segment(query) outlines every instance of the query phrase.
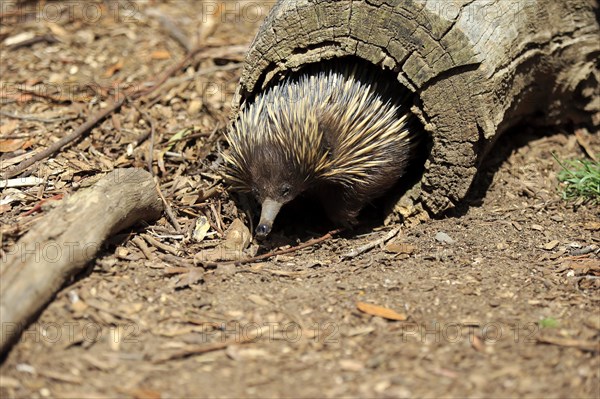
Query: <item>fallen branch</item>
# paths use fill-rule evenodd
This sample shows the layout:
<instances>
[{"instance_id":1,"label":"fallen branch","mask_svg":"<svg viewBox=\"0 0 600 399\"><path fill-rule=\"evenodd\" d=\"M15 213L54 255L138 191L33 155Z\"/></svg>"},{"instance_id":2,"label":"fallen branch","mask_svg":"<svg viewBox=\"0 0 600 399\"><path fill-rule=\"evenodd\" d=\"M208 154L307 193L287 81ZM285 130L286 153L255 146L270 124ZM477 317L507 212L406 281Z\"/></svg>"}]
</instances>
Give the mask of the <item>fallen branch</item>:
<instances>
[{"instance_id":1,"label":"fallen branch","mask_svg":"<svg viewBox=\"0 0 600 399\"><path fill-rule=\"evenodd\" d=\"M18 338L21 332L32 319L46 304L64 284L83 269L87 262L94 258L102 243L113 234L142 220L150 221L159 217L162 211L162 202L156 191L155 183L151 175L144 170L132 168L128 169L117 169L105 176L89 188L78 191L33 226L8 253L6 262L0 263L0 354L4 354Z\"/></svg>"}]
</instances>

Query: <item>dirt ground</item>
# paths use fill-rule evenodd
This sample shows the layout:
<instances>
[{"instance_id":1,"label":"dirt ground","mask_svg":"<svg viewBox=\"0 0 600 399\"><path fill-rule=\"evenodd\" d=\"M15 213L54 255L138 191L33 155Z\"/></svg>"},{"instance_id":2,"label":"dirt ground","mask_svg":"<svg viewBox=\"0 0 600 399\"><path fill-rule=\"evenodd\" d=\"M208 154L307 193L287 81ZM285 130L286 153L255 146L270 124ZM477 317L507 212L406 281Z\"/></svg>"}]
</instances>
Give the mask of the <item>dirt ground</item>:
<instances>
[{"instance_id":1,"label":"dirt ground","mask_svg":"<svg viewBox=\"0 0 600 399\"><path fill-rule=\"evenodd\" d=\"M14 244L61 196L79 187L86 178L119 167L146 167L152 151L153 169L184 233L177 233L166 216L150 226L139 226L114 238L88 270L61 290L0 365L0 398L68 398L293 397L495 397L599 398L600 394L600 310L599 209L591 205L566 203L560 197L556 175L560 168L552 154L561 159L586 156L572 129L520 127L502 138L488 158L468 199L453 214L400 230L390 241L356 256L344 257L350 250L383 237L396 226L384 226L379 209L369 209L362 218L372 220L355 231L339 234L306 248L260 262L239 266L199 267L192 263L195 253L211 254L235 219L248 220L220 180L222 137L245 50L268 7L252 3L162 2L111 2L30 2L1 9L2 101L0 167L5 168L69 133L121 93L145 87L186 56L183 45L175 39L177 29L205 49L149 96L125 105L87 135L25 172L43 180L35 186L3 189L0 210L3 260ZM334 227L317 221L318 212L302 206L283 215L267 243L251 246L250 252L262 253L322 236ZM165 250L146 242L153 255L148 260L133 239L144 232L168 246ZM200 218L208 229L204 240L193 240L189 234ZM588 148L600 153L600 138L595 134L586 136ZM362 303L380 306L398 313L381 318L382 309L367 310ZM6 114L36 116L19 120Z\"/></svg>"}]
</instances>

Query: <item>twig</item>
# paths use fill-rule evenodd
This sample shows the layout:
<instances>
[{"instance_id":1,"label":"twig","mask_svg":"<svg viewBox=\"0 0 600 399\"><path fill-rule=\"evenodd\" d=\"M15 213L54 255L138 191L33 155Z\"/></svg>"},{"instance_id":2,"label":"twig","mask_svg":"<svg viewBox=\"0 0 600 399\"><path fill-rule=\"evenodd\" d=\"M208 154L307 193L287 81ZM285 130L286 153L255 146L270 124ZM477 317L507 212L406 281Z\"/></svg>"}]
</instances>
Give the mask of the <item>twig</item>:
<instances>
[{"instance_id":1,"label":"twig","mask_svg":"<svg viewBox=\"0 0 600 399\"><path fill-rule=\"evenodd\" d=\"M574 339L557 337L545 336L540 336L536 338L538 343L555 345L563 347L571 347L579 349L583 351L594 352L600 352L600 341L589 341Z\"/></svg>"},{"instance_id":2,"label":"twig","mask_svg":"<svg viewBox=\"0 0 600 399\"><path fill-rule=\"evenodd\" d=\"M182 83L185 82L198 79L199 77L222 71L229 71L241 68L244 64L241 62L232 62L227 64L221 65L216 65L200 69L192 75L186 75L180 76L171 80L165 87L166 89L177 86Z\"/></svg>"},{"instance_id":3,"label":"twig","mask_svg":"<svg viewBox=\"0 0 600 399\"><path fill-rule=\"evenodd\" d=\"M150 249L142 238L138 236L137 236L132 239L132 241L141 251L145 257L149 260L153 259L153 257L152 253Z\"/></svg>"},{"instance_id":4,"label":"twig","mask_svg":"<svg viewBox=\"0 0 600 399\"><path fill-rule=\"evenodd\" d=\"M143 117L150 125L150 142L148 152L147 166L150 173L154 175L152 170L153 158L153 150L155 138L155 124L153 119L149 115L149 114L136 105L134 103L134 106Z\"/></svg>"},{"instance_id":5,"label":"twig","mask_svg":"<svg viewBox=\"0 0 600 399\"><path fill-rule=\"evenodd\" d=\"M233 52L238 52L242 53L247 51L248 47L247 45L232 45L230 46L208 47L197 47L192 50L180 61L167 70L159 80L152 86L144 90L136 91L132 95L135 99L145 97L152 93L159 88L176 72L181 69L194 57L199 54L205 57L215 57L215 58L229 54Z\"/></svg>"},{"instance_id":6,"label":"twig","mask_svg":"<svg viewBox=\"0 0 600 399\"><path fill-rule=\"evenodd\" d=\"M51 155L66 145L70 143L89 131L98 123L103 120L109 115L121 107L125 99L121 99L112 105L101 111L89 119L72 133L64 137L38 153L6 171L0 178L7 179L15 176L22 172L37 162Z\"/></svg>"},{"instance_id":7,"label":"twig","mask_svg":"<svg viewBox=\"0 0 600 399\"><path fill-rule=\"evenodd\" d=\"M46 99L56 103L71 103L80 100L80 98L73 98L65 96L55 96L51 94L48 94L37 91L35 88L26 88L18 87L19 92L31 95L32 97L36 97Z\"/></svg>"},{"instance_id":8,"label":"twig","mask_svg":"<svg viewBox=\"0 0 600 399\"><path fill-rule=\"evenodd\" d=\"M288 248L286 249L273 251L268 253L243 260L237 262L240 264L244 264L251 263L262 260L267 259L273 256L281 255L297 251L331 239L335 235L343 231L345 229L341 228L330 231L324 235L293 247Z\"/></svg>"},{"instance_id":9,"label":"twig","mask_svg":"<svg viewBox=\"0 0 600 399\"><path fill-rule=\"evenodd\" d=\"M173 74L181 69L197 54L201 52L202 48L196 48L187 54L184 58L174 65L167 70L159 79L155 84L143 90L137 90L132 94L132 98L136 99L145 97L152 93L164 84Z\"/></svg>"},{"instance_id":10,"label":"twig","mask_svg":"<svg viewBox=\"0 0 600 399\"><path fill-rule=\"evenodd\" d=\"M351 258L359 255L371 249L380 245L389 240L398 234L401 229L400 227L397 227L389 232L384 236L380 238L358 247L352 250L341 255L342 258Z\"/></svg>"},{"instance_id":11,"label":"twig","mask_svg":"<svg viewBox=\"0 0 600 399\"><path fill-rule=\"evenodd\" d=\"M69 116L53 118L44 118L31 115L21 115L13 114L4 110L0 110L0 115L2 115L10 118L23 120L30 121L34 121L44 123L51 123L76 119L80 116Z\"/></svg>"},{"instance_id":12,"label":"twig","mask_svg":"<svg viewBox=\"0 0 600 399\"><path fill-rule=\"evenodd\" d=\"M50 201L55 201L60 200L63 198L63 194L57 194L53 196L52 197L40 200L37 204L35 204L33 208L32 208L28 211L25 212L20 216L24 217L28 216L34 213L42 210L42 206Z\"/></svg>"},{"instance_id":13,"label":"twig","mask_svg":"<svg viewBox=\"0 0 600 399\"><path fill-rule=\"evenodd\" d=\"M44 179L39 178L32 176L24 177L13 179L9 179L0 181L0 188L26 187L35 186L44 182Z\"/></svg>"},{"instance_id":14,"label":"twig","mask_svg":"<svg viewBox=\"0 0 600 399\"><path fill-rule=\"evenodd\" d=\"M253 342L258 338L254 337L245 337L238 340L233 340L222 342L214 342L209 344L198 346L191 346L177 351L173 353L156 357L151 361L155 364L159 364L168 361L206 353L215 351L225 349L232 345L249 343Z\"/></svg>"},{"instance_id":15,"label":"twig","mask_svg":"<svg viewBox=\"0 0 600 399\"><path fill-rule=\"evenodd\" d=\"M330 231L321 237L319 237L308 241L299 245L284 249L272 251L265 254L245 259L235 261L213 262L201 262L204 267L216 267L220 265L231 264L238 266L263 260L275 256L295 252L308 247L312 246L330 239L335 235L345 230L341 228Z\"/></svg>"},{"instance_id":16,"label":"twig","mask_svg":"<svg viewBox=\"0 0 600 399\"><path fill-rule=\"evenodd\" d=\"M175 248L171 246L164 244L147 234L142 234L141 236L150 244L166 252L168 252L174 255L177 255L179 251Z\"/></svg>"},{"instance_id":17,"label":"twig","mask_svg":"<svg viewBox=\"0 0 600 399\"><path fill-rule=\"evenodd\" d=\"M199 199L199 201L205 201L210 198L219 193L219 186L216 184L211 187L206 190L207 191L202 190L202 194Z\"/></svg>"},{"instance_id":18,"label":"twig","mask_svg":"<svg viewBox=\"0 0 600 399\"><path fill-rule=\"evenodd\" d=\"M25 47L31 46L37 43L43 42L50 43L56 43L60 41L57 38L50 34L38 36L32 38L15 43L7 47L11 51L13 51L20 48Z\"/></svg>"},{"instance_id":19,"label":"twig","mask_svg":"<svg viewBox=\"0 0 600 399\"><path fill-rule=\"evenodd\" d=\"M193 48L184 32L173 22L171 18L164 14L160 13L156 13L158 17L159 22L172 38L186 50L186 52L190 52Z\"/></svg>"},{"instance_id":20,"label":"twig","mask_svg":"<svg viewBox=\"0 0 600 399\"><path fill-rule=\"evenodd\" d=\"M184 232L183 231L176 218L172 208L164 196L160 187L158 180L155 178L158 193L165 207L165 211L171 223L176 230L177 234L181 234Z\"/></svg>"}]
</instances>

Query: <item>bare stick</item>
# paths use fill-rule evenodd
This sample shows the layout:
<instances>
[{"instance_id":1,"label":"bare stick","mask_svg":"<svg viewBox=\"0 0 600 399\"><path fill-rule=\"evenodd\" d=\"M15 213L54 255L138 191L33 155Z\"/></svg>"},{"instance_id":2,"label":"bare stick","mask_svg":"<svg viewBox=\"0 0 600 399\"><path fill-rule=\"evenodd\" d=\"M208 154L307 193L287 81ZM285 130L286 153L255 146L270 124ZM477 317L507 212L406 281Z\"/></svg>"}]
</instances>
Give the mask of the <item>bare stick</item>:
<instances>
[{"instance_id":1,"label":"bare stick","mask_svg":"<svg viewBox=\"0 0 600 399\"><path fill-rule=\"evenodd\" d=\"M147 112L141 109L141 108L134 104L134 106L147 122L150 126L150 141L149 145L148 154L147 164L149 173L153 174L152 168L153 160L153 152L155 137L155 125L154 121Z\"/></svg>"},{"instance_id":2,"label":"bare stick","mask_svg":"<svg viewBox=\"0 0 600 399\"><path fill-rule=\"evenodd\" d=\"M135 99L147 96L159 88L175 73L183 68L194 56L199 55L203 57L222 57L232 53L242 53L246 51L248 47L245 45L230 45L232 46L209 47L197 47L192 50L180 61L167 70L157 82L152 86L144 90L137 91L132 95Z\"/></svg>"},{"instance_id":3,"label":"bare stick","mask_svg":"<svg viewBox=\"0 0 600 399\"><path fill-rule=\"evenodd\" d=\"M389 240L398 234L401 229L400 227L397 227L389 232L384 236L380 238L365 244L346 253L341 255L342 258L351 258L359 255L367 251L380 245Z\"/></svg>"},{"instance_id":4,"label":"bare stick","mask_svg":"<svg viewBox=\"0 0 600 399\"><path fill-rule=\"evenodd\" d=\"M156 182L157 186L157 190L160 197L163 202L167 216L171 222L171 223L176 230L177 233L181 234L184 232L178 222L173 210L169 203L167 201L163 194L158 181L158 178Z\"/></svg>"},{"instance_id":5,"label":"bare stick","mask_svg":"<svg viewBox=\"0 0 600 399\"><path fill-rule=\"evenodd\" d=\"M173 360L184 358L189 356L202 354L219 350L226 349L230 346L244 344L253 342L257 339L253 337L250 338L246 337L241 339L222 342L213 342L208 344L189 346L172 353L157 356L151 361L155 364L158 364Z\"/></svg>"},{"instance_id":6,"label":"bare stick","mask_svg":"<svg viewBox=\"0 0 600 399\"><path fill-rule=\"evenodd\" d=\"M142 169L131 168L127 169L116 169L99 180L95 185L77 192L67 199L36 223L8 252L6 262L0 263L0 354L4 354L18 338L20 333L64 284L83 269L86 263L93 259L102 244L109 236L142 220L150 221L159 217L162 211L162 203L157 193L152 175Z\"/></svg>"},{"instance_id":7,"label":"bare stick","mask_svg":"<svg viewBox=\"0 0 600 399\"><path fill-rule=\"evenodd\" d=\"M0 109L0 115L2 115L14 119L18 119L28 121L34 121L44 123L52 123L71 120L79 118L79 115L74 115L62 117L52 118L46 118L40 117L33 115L20 115L14 114Z\"/></svg>"},{"instance_id":8,"label":"bare stick","mask_svg":"<svg viewBox=\"0 0 600 399\"><path fill-rule=\"evenodd\" d=\"M147 234L142 234L141 237L142 237L150 244L166 252L170 253L174 255L178 255L179 251L178 249L163 243L155 239L154 238Z\"/></svg>"},{"instance_id":9,"label":"bare stick","mask_svg":"<svg viewBox=\"0 0 600 399\"><path fill-rule=\"evenodd\" d=\"M274 256L295 252L304 248L309 247L328 240L332 238L334 235L339 233L345 229L336 229L329 232L322 236L308 241L299 245L282 250L278 250L237 262L240 264L250 263L262 260L267 259Z\"/></svg>"},{"instance_id":10,"label":"bare stick","mask_svg":"<svg viewBox=\"0 0 600 399\"><path fill-rule=\"evenodd\" d=\"M173 39L184 48L186 52L190 52L193 48L184 32L177 26L169 16L162 14L158 13L158 19L160 23Z\"/></svg>"},{"instance_id":11,"label":"bare stick","mask_svg":"<svg viewBox=\"0 0 600 399\"><path fill-rule=\"evenodd\" d=\"M249 258L236 261L212 262L201 262L203 266L210 267L216 267L220 265L229 264L234 264L237 266L255 262L263 260L275 256L295 252L300 250L317 244L326 241L330 239L335 235L343 231L345 229L341 228L330 231L324 235L320 237L313 239L299 245L284 249L272 251L262 255L256 256Z\"/></svg>"}]
</instances>

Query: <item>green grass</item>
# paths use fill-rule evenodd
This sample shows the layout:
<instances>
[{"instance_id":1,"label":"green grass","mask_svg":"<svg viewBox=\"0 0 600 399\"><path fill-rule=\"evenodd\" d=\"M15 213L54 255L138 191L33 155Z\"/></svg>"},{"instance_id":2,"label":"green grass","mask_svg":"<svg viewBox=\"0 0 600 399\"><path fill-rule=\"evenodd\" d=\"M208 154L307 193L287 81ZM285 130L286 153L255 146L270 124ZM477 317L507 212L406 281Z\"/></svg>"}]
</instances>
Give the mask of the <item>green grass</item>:
<instances>
[{"instance_id":1,"label":"green grass","mask_svg":"<svg viewBox=\"0 0 600 399\"><path fill-rule=\"evenodd\" d=\"M595 161L578 159L561 161L553 154L554 158L562 168L557 175L558 180L563 183L562 195L565 200L580 200L594 204L600 204L600 163Z\"/></svg>"},{"instance_id":2,"label":"green grass","mask_svg":"<svg viewBox=\"0 0 600 399\"><path fill-rule=\"evenodd\" d=\"M541 328L556 328L559 326L559 322L555 319L552 317L548 317L541 320L540 320L539 324Z\"/></svg>"}]
</instances>

